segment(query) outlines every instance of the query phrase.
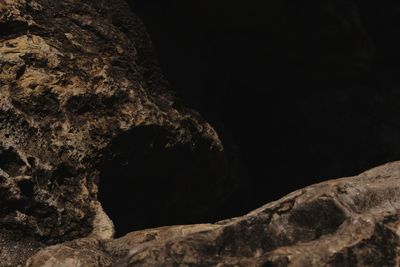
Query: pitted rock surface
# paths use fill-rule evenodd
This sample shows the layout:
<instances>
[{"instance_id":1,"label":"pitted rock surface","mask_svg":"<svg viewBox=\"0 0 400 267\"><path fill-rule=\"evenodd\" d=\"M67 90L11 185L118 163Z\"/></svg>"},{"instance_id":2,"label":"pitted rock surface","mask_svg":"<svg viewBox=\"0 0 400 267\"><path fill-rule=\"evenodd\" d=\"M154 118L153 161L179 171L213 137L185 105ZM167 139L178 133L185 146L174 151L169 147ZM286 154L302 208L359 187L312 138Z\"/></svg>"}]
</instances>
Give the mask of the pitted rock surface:
<instances>
[{"instance_id":1,"label":"pitted rock surface","mask_svg":"<svg viewBox=\"0 0 400 267\"><path fill-rule=\"evenodd\" d=\"M59 0L0 0L0 266L187 266L399 266L400 162L394 162L353 177L329 181L296 191L278 201L270 203L246 215L212 224L190 224L135 231L113 240L115 230L121 235L133 230L162 225L182 224L214 217L229 204L233 194L243 184L230 168L217 133L196 112L184 107L174 96L160 73L151 44L143 25L122 0L63 1Z\"/></svg>"},{"instance_id":2,"label":"pitted rock surface","mask_svg":"<svg viewBox=\"0 0 400 267\"><path fill-rule=\"evenodd\" d=\"M229 177L225 168L222 145L215 131L196 112L183 107L170 91L159 70L150 41L140 20L130 12L124 1L58 1L36 0L0 0L0 230L22 232L40 242L53 243L87 236L91 233L105 237L111 237L113 231L105 224L107 216L97 214L102 212L98 202L99 182L105 184L104 189L116 186L121 180L120 188L129 188L129 194L138 198L133 201L127 201L128 208L146 200L151 204L157 197L157 178L176 188L173 192L164 190L160 197L166 205L156 204L162 221L169 222L168 211L172 207L179 212L179 207L174 203L181 203L182 220L193 220L204 215L210 203L231 193L216 195ZM148 218L139 210L132 227L138 229L154 224L154 220ZM196 201L189 202L187 197L204 194L209 197L206 202ZM108 234L95 229L95 218L103 218L103 227ZM164 167L162 158L166 154L171 158ZM213 183L216 189L212 192L207 188ZM192 181L197 179L195 188L190 188ZM186 204L190 209L186 212L182 210ZM120 146L120 140L125 140L124 145ZM129 171L145 169L136 173ZM180 164L186 165L178 170Z\"/></svg>"}]
</instances>

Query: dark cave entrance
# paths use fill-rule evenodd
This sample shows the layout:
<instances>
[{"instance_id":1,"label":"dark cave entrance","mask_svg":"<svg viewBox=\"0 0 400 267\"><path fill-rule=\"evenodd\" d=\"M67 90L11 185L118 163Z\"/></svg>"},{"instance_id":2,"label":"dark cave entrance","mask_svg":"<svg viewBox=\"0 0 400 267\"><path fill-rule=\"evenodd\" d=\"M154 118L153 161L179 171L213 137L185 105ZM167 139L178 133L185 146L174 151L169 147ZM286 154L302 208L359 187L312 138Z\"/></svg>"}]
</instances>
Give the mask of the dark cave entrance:
<instances>
[{"instance_id":1,"label":"dark cave entrance","mask_svg":"<svg viewBox=\"0 0 400 267\"><path fill-rule=\"evenodd\" d=\"M99 164L100 175L99 194L99 199L105 211L113 221L115 225L117 238L131 231L168 225L209 222L224 219L224 213L220 210L225 198L224 191L231 186L220 179L224 177L225 168L222 154L210 152L202 149L201 145L194 149L183 145L172 148L166 148L168 133L159 127L138 127L116 138L113 142L103 153L103 159Z\"/></svg>"},{"instance_id":2,"label":"dark cave entrance","mask_svg":"<svg viewBox=\"0 0 400 267\"><path fill-rule=\"evenodd\" d=\"M187 105L196 109L213 125L224 140L231 138L240 149L243 161L255 183L251 194L244 198L249 211L307 185L329 179L354 175L380 164L400 159L400 121L398 107L400 100L400 53L398 47L400 40L396 34L400 29L400 3L395 1L384 1L379 5L357 0L295 1L256 1L166 0L127 0L133 11L142 18L154 43L161 66L167 79ZM226 147L233 145L226 142Z\"/></svg>"}]
</instances>

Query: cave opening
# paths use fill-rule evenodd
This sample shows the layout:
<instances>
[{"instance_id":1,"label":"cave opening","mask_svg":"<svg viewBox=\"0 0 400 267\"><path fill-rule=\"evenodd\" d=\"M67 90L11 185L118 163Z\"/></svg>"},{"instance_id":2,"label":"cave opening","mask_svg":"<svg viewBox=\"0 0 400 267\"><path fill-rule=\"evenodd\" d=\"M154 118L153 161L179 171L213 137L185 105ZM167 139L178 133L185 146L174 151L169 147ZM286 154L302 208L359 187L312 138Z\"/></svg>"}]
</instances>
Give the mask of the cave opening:
<instances>
[{"instance_id":1,"label":"cave opening","mask_svg":"<svg viewBox=\"0 0 400 267\"><path fill-rule=\"evenodd\" d=\"M189 145L181 145L168 148L168 133L160 127L142 126L131 130L116 138L102 153L102 158L99 163L98 168L100 172L99 193L98 198L102 205L104 210L114 223L117 237L135 230L169 225L199 223L221 220L229 217L222 207L226 201L225 191L232 186L220 179L225 176L224 156L219 152L211 153L199 145L194 148Z\"/></svg>"}]
</instances>

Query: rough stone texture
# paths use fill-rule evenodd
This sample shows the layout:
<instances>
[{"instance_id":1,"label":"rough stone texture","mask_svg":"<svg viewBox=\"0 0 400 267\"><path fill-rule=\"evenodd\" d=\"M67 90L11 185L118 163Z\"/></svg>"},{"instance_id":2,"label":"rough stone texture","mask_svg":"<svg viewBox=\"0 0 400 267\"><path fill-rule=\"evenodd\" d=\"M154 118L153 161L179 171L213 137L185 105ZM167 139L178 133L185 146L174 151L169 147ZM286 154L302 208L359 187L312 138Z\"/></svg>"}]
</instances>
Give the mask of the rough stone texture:
<instances>
[{"instance_id":1,"label":"rough stone texture","mask_svg":"<svg viewBox=\"0 0 400 267\"><path fill-rule=\"evenodd\" d=\"M234 184L227 170L222 146L216 132L197 113L182 106L169 91L157 65L151 44L140 20L132 14L124 1L28 0L0 0L0 243L10 247L0 249L1 265L15 265L22 262L16 254L32 253L44 243L55 243L92 235L109 239L113 233L112 224L100 207L98 200L98 185L102 183L104 198L110 202L114 196L119 203L102 202L111 218L118 217L127 209L136 214L121 220L122 224L115 227L123 232L125 227L140 229L160 223L172 223L173 218L182 223L207 217L218 209L210 210L210 203L223 203L229 196ZM13 233L22 233L23 240L7 241ZM123 210L110 210L111 206L121 206ZM147 212L159 217L146 216ZM36 243L30 247L27 242Z\"/></svg>"},{"instance_id":2,"label":"rough stone texture","mask_svg":"<svg viewBox=\"0 0 400 267\"><path fill-rule=\"evenodd\" d=\"M30 237L28 237L22 233L20 233L13 231L7 231L3 229L0 232L0 266L8 267L12 267L19 266L25 262L29 257L40 249L44 247L44 245Z\"/></svg>"},{"instance_id":3,"label":"rough stone texture","mask_svg":"<svg viewBox=\"0 0 400 267\"><path fill-rule=\"evenodd\" d=\"M275 202L270 203L242 217L235 218L213 224L174 226L133 232L119 239L96 242L92 239L80 240L44 249L30 259L28 266L62 266L67 261L82 262L82 266L155 266L326 266L398 266L400 262L400 162L395 162L368 171L358 176L329 181L307 187L294 192Z\"/></svg>"},{"instance_id":4,"label":"rough stone texture","mask_svg":"<svg viewBox=\"0 0 400 267\"><path fill-rule=\"evenodd\" d=\"M109 266L113 265L113 259L105 252L101 248L102 245L100 240L93 238L86 238L82 239L79 239L65 243L61 245L57 245L44 249L27 261L26 266L31 267L39 266L44 267L74 267Z\"/></svg>"},{"instance_id":5,"label":"rough stone texture","mask_svg":"<svg viewBox=\"0 0 400 267\"><path fill-rule=\"evenodd\" d=\"M0 0L0 266L166 266L398 266L399 256L400 162L385 165L355 177L330 181L304 188L244 216L212 224L172 226L134 232L114 240L114 223L118 232L151 227L160 224L182 223L213 218L230 199L232 192L241 184L230 170L217 134L197 113L181 106L168 89L154 58L151 45L142 24L122 1L94 0L86 1L66 0Z\"/></svg>"}]
</instances>

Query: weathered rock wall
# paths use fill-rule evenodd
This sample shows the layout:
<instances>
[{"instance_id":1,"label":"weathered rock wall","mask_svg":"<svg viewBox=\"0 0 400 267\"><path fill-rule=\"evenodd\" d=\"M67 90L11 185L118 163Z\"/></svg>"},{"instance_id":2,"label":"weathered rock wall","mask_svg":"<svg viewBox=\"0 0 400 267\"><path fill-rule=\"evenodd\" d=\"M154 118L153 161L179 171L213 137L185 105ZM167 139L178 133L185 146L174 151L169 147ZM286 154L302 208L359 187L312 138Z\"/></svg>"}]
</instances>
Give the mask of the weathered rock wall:
<instances>
[{"instance_id":1,"label":"weathered rock wall","mask_svg":"<svg viewBox=\"0 0 400 267\"><path fill-rule=\"evenodd\" d=\"M220 140L212 127L201 118L199 114L182 106L169 90L156 62L151 43L141 21L132 14L124 1L88 1L0 0L0 238L19 233L39 243L54 243L86 236L92 233L105 237L111 237L112 229L98 202L100 184L100 195L104 200L103 205L112 219L129 213L129 216L115 222L118 235L130 230L163 224L192 222L214 216L235 189Z\"/></svg>"}]
</instances>

